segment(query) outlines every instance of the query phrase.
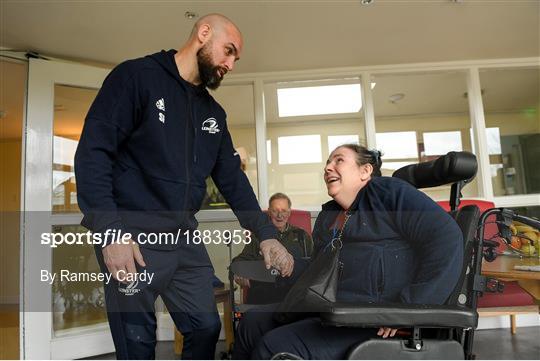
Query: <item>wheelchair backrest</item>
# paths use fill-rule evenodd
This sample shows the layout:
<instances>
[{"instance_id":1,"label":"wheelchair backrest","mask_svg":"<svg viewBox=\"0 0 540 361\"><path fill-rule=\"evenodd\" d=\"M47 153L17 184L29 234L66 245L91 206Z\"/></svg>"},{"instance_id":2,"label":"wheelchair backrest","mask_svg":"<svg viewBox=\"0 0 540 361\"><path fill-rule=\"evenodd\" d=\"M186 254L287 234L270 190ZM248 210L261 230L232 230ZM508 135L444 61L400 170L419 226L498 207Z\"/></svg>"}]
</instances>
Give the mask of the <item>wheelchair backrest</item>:
<instances>
[{"instance_id":1,"label":"wheelchair backrest","mask_svg":"<svg viewBox=\"0 0 540 361\"><path fill-rule=\"evenodd\" d=\"M451 184L461 183L465 184L469 182L475 177L477 170L477 163L475 155L469 152L450 152L445 155L434 160L406 166L395 171L392 176L405 180L417 188L425 188ZM449 212L461 229L463 234L464 250L464 257L460 277L453 291L447 300L446 304L470 308L477 303L472 301L475 297L474 287L475 275L481 271L476 269L475 259L477 251L474 246L480 215L480 209L475 205L465 205L459 209ZM462 197L459 191L458 197Z\"/></svg>"},{"instance_id":2,"label":"wheelchair backrest","mask_svg":"<svg viewBox=\"0 0 540 361\"><path fill-rule=\"evenodd\" d=\"M458 210L450 212L451 215L462 230L464 246L463 262L460 277L453 291L446 301L447 305L457 305L463 307L471 308L473 304L474 292L474 285L475 275L481 271L476 269L476 256L475 242L480 214L479 208L475 205L466 205Z\"/></svg>"},{"instance_id":3,"label":"wheelchair backrest","mask_svg":"<svg viewBox=\"0 0 540 361\"><path fill-rule=\"evenodd\" d=\"M433 187L460 182L469 182L475 177L477 170L477 163L476 156L469 152L461 151L463 152L450 152L434 160L410 165L400 168L394 172L392 176L405 180L417 188L426 188Z\"/></svg>"}]
</instances>

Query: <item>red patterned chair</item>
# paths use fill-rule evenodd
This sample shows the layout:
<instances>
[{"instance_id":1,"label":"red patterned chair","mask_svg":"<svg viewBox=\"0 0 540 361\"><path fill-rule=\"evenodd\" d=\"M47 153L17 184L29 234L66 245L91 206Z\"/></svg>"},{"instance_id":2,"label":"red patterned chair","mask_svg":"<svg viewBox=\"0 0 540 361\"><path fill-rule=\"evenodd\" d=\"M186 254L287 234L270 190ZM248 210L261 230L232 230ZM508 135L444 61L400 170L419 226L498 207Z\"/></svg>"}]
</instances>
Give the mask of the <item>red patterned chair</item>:
<instances>
[{"instance_id":1,"label":"red patterned chair","mask_svg":"<svg viewBox=\"0 0 540 361\"><path fill-rule=\"evenodd\" d=\"M292 211L291 209L291 214L289 219L289 223L300 228L301 228L311 235L312 233L311 218L311 214L309 211L301 210L297 210L293 209Z\"/></svg>"}]
</instances>

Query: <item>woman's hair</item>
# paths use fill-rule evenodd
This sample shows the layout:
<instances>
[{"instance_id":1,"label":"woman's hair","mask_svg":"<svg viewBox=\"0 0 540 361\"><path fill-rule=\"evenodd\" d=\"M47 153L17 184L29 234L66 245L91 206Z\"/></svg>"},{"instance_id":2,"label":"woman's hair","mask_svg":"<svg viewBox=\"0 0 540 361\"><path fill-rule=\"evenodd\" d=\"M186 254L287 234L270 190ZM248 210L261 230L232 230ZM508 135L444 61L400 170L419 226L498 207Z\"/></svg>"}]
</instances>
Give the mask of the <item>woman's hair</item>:
<instances>
[{"instance_id":1,"label":"woman's hair","mask_svg":"<svg viewBox=\"0 0 540 361\"><path fill-rule=\"evenodd\" d=\"M373 166L373 176L381 176L381 168L382 164L381 153L379 150L369 150L365 147L354 143L348 144L342 144L335 149L343 147L352 150L356 155L356 161L359 166L364 165L368 163Z\"/></svg>"}]
</instances>

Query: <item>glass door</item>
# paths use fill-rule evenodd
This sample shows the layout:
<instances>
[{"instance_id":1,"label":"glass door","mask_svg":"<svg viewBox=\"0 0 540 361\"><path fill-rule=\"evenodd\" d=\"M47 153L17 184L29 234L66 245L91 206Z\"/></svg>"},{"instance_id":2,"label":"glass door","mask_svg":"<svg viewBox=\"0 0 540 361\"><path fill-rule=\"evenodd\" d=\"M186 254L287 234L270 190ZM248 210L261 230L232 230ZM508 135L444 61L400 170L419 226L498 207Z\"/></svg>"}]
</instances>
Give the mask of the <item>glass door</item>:
<instances>
[{"instance_id":1,"label":"glass door","mask_svg":"<svg viewBox=\"0 0 540 361\"><path fill-rule=\"evenodd\" d=\"M87 232L80 224L82 217L77 204L73 157L82 129L86 113L109 70L72 63L30 59L29 66L26 129L25 143L23 147L24 167L24 213L22 245L23 251L22 272L21 359L69 359L87 357L114 351L114 347L107 323L102 282L75 276L100 272L92 246L84 244L63 244L56 247L49 241L61 237L67 241Z\"/></svg>"}]
</instances>

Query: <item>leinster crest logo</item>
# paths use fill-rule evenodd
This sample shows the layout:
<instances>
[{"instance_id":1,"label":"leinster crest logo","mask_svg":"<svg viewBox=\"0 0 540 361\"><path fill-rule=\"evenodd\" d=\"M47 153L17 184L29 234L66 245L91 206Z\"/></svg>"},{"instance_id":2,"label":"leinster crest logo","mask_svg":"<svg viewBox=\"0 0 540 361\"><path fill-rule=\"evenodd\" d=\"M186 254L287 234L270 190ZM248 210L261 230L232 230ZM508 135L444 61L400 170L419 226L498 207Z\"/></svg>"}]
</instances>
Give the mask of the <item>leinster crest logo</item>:
<instances>
[{"instance_id":1,"label":"leinster crest logo","mask_svg":"<svg viewBox=\"0 0 540 361\"><path fill-rule=\"evenodd\" d=\"M211 118L206 119L202 124L201 130L206 131L210 134L214 134L219 132L220 130L218 127L217 121L215 118L211 117Z\"/></svg>"}]
</instances>

